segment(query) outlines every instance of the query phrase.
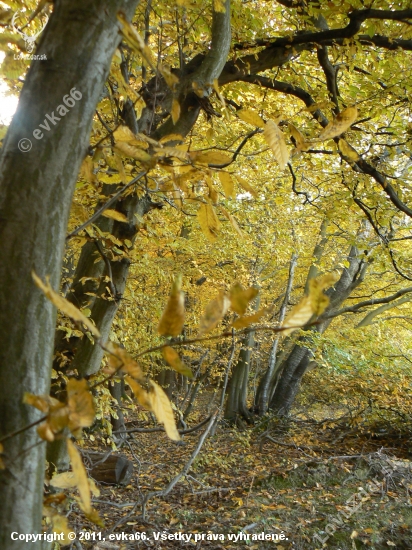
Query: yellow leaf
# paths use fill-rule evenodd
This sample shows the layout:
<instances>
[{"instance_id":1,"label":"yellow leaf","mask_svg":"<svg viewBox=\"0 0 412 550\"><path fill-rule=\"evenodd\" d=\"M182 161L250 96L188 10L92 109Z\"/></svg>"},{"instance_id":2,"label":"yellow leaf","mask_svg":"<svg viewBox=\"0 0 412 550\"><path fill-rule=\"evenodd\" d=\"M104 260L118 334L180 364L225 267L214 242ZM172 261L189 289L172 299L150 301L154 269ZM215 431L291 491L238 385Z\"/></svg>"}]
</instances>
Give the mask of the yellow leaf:
<instances>
[{"instance_id":1,"label":"yellow leaf","mask_svg":"<svg viewBox=\"0 0 412 550\"><path fill-rule=\"evenodd\" d=\"M53 514L51 519L53 527L53 532L64 535L62 542L66 545L70 544L72 541L71 537L72 533L72 529L69 527L67 518L59 514Z\"/></svg>"},{"instance_id":2,"label":"yellow leaf","mask_svg":"<svg viewBox=\"0 0 412 550\"><path fill-rule=\"evenodd\" d=\"M87 513L91 513L92 510L90 489L88 481L87 474L80 455L76 447L68 437L67 442L67 448L74 477L76 481L76 486L80 495L82 509Z\"/></svg>"},{"instance_id":3,"label":"yellow leaf","mask_svg":"<svg viewBox=\"0 0 412 550\"><path fill-rule=\"evenodd\" d=\"M108 218L113 219L120 222L123 222L127 223L128 221L127 217L124 214L113 209L107 209L101 214L104 216Z\"/></svg>"},{"instance_id":4,"label":"yellow leaf","mask_svg":"<svg viewBox=\"0 0 412 550\"><path fill-rule=\"evenodd\" d=\"M331 122L323 129L319 136L318 140L323 140L330 139L339 135L346 131L355 121L358 115L357 107L349 107L344 110Z\"/></svg>"},{"instance_id":5,"label":"yellow leaf","mask_svg":"<svg viewBox=\"0 0 412 550\"><path fill-rule=\"evenodd\" d=\"M54 475L50 481L50 485L57 488L64 489L69 489L77 486L77 478L73 472L64 472L59 474Z\"/></svg>"},{"instance_id":6,"label":"yellow leaf","mask_svg":"<svg viewBox=\"0 0 412 550\"><path fill-rule=\"evenodd\" d=\"M125 380L132 390L134 394L140 405L141 405L150 411L152 410L150 395L142 386L142 385L129 376L125 376Z\"/></svg>"},{"instance_id":7,"label":"yellow leaf","mask_svg":"<svg viewBox=\"0 0 412 550\"><path fill-rule=\"evenodd\" d=\"M134 378L139 379L144 377L143 372L138 364L124 348L113 342L110 341L106 343L105 348L108 353L108 361L109 367L112 373L114 373L121 369L121 370Z\"/></svg>"},{"instance_id":8,"label":"yellow leaf","mask_svg":"<svg viewBox=\"0 0 412 550\"><path fill-rule=\"evenodd\" d=\"M160 149L155 148L156 156L155 154L156 158L162 157L160 158L174 157L186 162L188 161L188 156L187 152L181 150L176 147L167 147L167 146Z\"/></svg>"},{"instance_id":9,"label":"yellow leaf","mask_svg":"<svg viewBox=\"0 0 412 550\"><path fill-rule=\"evenodd\" d=\"M289 152L286 146L284 136L282 132L274 121L270 120L265 125L264 133L264 137L266 141L270 147L281 170L284 170L289 159Z\"/></svg>"},{"instance_id":10,"label":"yellow leaf","mask_svg":"<svg viewBox=\"0 0 412 550\"><path fill-rule=\"evenodd\" d=\"M180 334L184 324L185 313L184 308L184 293L180 290L181 286L181 276L179 275L175 277L175 278L169 299L158 326L158 333L164 336L177 336Z\"/></svg>"},{"instance_id":11,"label":"yellow leaf","mask_svg":"<svg viewBox=\"0 0 412 550\"><path fill-rule=\"evenodd\" d=\"M217 236L220 226L220 222L217 216L214 208L209 200L205 203L201 204L197 214L198 220L201 228L206 237L212 242L214 242Z\"/></svg>"},{"instance_id":12,"label":"yellow leaf","mask_svg":"<svg viewBox=\"0 0 412 550\"><path fill-rule=\"evenodd\" d=\"M113 136L117 144L123 142L128 144L133 145L142 149L147 149L148 145L147 136L141 135L135 135L127 126L121 125L114 131Z\"/></svg>"},{"instance_id":13,"label":"yellow leaf","mask_svg":"<svg viewBox=\"0 0 412 550\"><path fill-rule=\"evenodd\" d=\"M296 143L296 147L298 151L306 151L310 148L310 144L306 142L305 136L296 128L293 124L289 123L289 127L291 135L295 140Z\"/></svg>"},{"instance_id":14,"label":"yellow leaf","mask_svg":"<svg viewBox=\"0 0 412 550\"><path fill-rule=\"evenodd\" d=\"M70 378L67 383L68 406L69 410L69 420L68 427L74 435L82 428L91 426L93 423L95 415L94 404L92 395L88 389L88 385L86 379L78 380L74 378Z\"/></svg>"},{"instance_id":15,"label":"yellow leaf","mask_svg":"<svg viewBox=\"0 0 412 550\"><path fill-rule=\"evenodd\" d=\"M241 238L245 237L239 226L235 218L222 206L220 206L220 208L222 212L229 221L233 228L238 234L240 238Z\"/></svg>"},{"instance_id":16,"label":"yellow leaf","mask_svg":"<svg viewBox=\"0 0 412 550\"><path fill-rule=\"evenodd\" d=\"M220 173L219 171L219 179L224 191L225 196L228 198L232 198L234 195L234 183L230 173L221 171Z\"/></svg>"},{"instance_id":17,"label":"yellow leaf","mask_svg":"<svg viewBox=\"0 0 412 550\"><path fill-rule=\"evenodd\" d=\"M143 163L150 163L152 157L147 152L140 148L125 142L117 142L114 149L122 154L127 157L133 158Z\"/></svg>"},{"instance_id":18,"label":"yellow leaf","mask_svg":"<svg viewBox=\"0 0 412 550\"><path fill-rule=\"evenodd\" d=\"M221 292L218 297L211 301L206 307L205 312L200 321L199 331L201 335L210 331L217 326L217 325L227 312L230 306L230 301L228 297L222 292Z\"/></svg>"},{"instance_id":19,"label":"yellow leaf","mask_svg":"<svg viewBox=\"0 0 412 550\"><path fill-rule=\"evenodd\" d=\"M153 381L150 381L152 391L150 391L152 410L158 421L163 424L166 432L169 438L176 441L180 440L180 436L177 430L173 412L169 399L161 387Z\"/></svg>"},{"instance_id":20,"label":"yellow leaf","mask_svg":"<svg viewBox=\"0 0 412 550\"><path fill-rule=\"evenodd\" d=\"M257 191L243 178L236 176L236 178L239 184L245 191L249 193L254 197L256 198L258 195Z\"/></svg>"},{"instance_id":21,"label":"yellow leaf","mask_svg":"<svg viewBox=\"0 0 412 550\"><path fill-rule=\"evenodd\" d=\"M155 63L151 51L145 43L143 39L130 22L126 18L125 14L122 12L118 12L117 17L120 22L122 26L121 31L124 37L129 44L137 53L141 54L148 64L153 68L155 67Z\"/></svg>"},{"instance_id":22,"label":"yellow leaf","mask_svg":"<svg viewBox=\"0 0 412 550\"><path fill-rule=\"evenodd\" d=\"M162 143L177 142L183 142L184 140L183 136L179 134L170 134L163 137L159 140L159 143L164 144Z\"/></svg>"},{"instance_id":23,"label":"yellow leaf","mask_svg":"<svg viewBox=\"0 0 412 550\"><path fill-rule=\"evenodd\" d=\"M359 155L355 149L343 139L339 139L339 150L341 151L342 155L348 158L348 159L356 162L360 158Z\"/></svg>"},{"instance_id":24,"label":"yellow leaf","mask_svg":"<svg viewBox=\"0 0 412 550\"><path fill-rule=\"evenodd\" d=\"M190 156L193 162L201 164L212 164L221 165L228 164L232 162L232 158L226 154L219 151L215 151L210 151L205 152L201 151L197 152L195 151L190 153Z\"/></svg>"},{"instance_id":25,"label":"yellow leaf","mask_svg":"<svg viewBox=\"0 0 412 550\"><path fill-rule=\"evenodd\" d=\"M316 315L321 315L326 308L329 302L329 298L323 294L323 290L331 286L336 282L338 277L336 273L329 273L314 279L309 282L309 296L311 299L313 311Z\"/></svg>"},{"instance_id":26,"label":"yellow leaf","mask_svg":"<svg viewBox=\"0 0 412 550\"><path fill-rule=\"evenodd\" d=\"M193 378L193 374L190 368L184 364L177 352L170 346L167 346L162 349L162 353L164 358L169 365L177 372L189 378Z\"/></svg>"},{"instance_id":27,"label":"yellow leaf","mask_svg":"<svg viewBox=\"0 0 412 550\"><path fill-rule=\"evenodd\" d=\"M1 455L3 455L4 451L4 448L2 444L0 442L0 470L4 470L5 469L5 465Z\"/></svg>"},{"instance_id":28,"label":"yellow leaf","mask_svg":"<svg viewBox=\"0 0 412 550\"><path fill-rule=\"evenodd\" d=\"M249 302L255 298L259 293L258 289L251 287L247 289L243 289L243 288L239 283L235 283L230 290L230 294L231 306L234 311L240 315L244 314L248 306Z\"/></svg>"},{"instance_id":29,"label":"yellow leaf","mask_svg":"<svg viewBox=\"0 0 412 550\"><path fill-rule=\"evenodd\" d=\"M245 328L252 324L257 322L263 317L271 312L273 308L263 308L263 309L250 316L243 316L239 318L234 322L232 326L237 329L244 328Z\"/></svg>"},{"instance_id":30,"label":"yellow leaf","mask_svg":"<svg viewBox=\"0 0 412 550\"><path fill-rule=\"evenodd\" d=\"M223 0L213 0L213 8L215 12L225 13L226 9Z\"/></svg>"},{"instance_id":31,"label":"yellow leaf","mask_svg":"<svg viewBox=\"0 0 412 550\"><path fill-rule=\"evenodd\" d=\"M243 109L236 112L237 116L242 120L252 125L260 128L264 128L265 127L265 123L261 118L254 110L248 109Z\"/></svg>"},{"instance_id":32,"label":"yellow leaf","mask_svg":"<svg viewBox=\"0 0 412 550\"><path fill-rule=\"evenodd\" d=\"M172 104L171 115L173 123L175 125L180 117L180 111L181 113L180 105L177 99L174 98Z\"/></svg>"},{"instance_id":33,"label":"yellow leaf","mask_svg":"<svg viewBox=\"0 0 412 550\"><path fill-rule=\"evenodd\" d=\"M63 430L68 424L68 415L69 411L66 404L50 396L33 395L29 393L24 393L23 402L36 408L42 412L47 414L47 419L37 429L38 436L47 441L52 441L55 439L55 435Z\"/></svg>"},{"instance_id":34,"label":"yellow leaf","mask_svg":"<svg viewBox=\"0 0 412 550\"><path fill-rule=\"evenodd\" d=\"M337 279L337 274L331 273L309 281L309 294L306 296L295 306L292 309L286 317L282 326L289 327L283 333L284 335L288 335L307 324L314 314L318 316L325 310L329 303L329 298L322 291L332 285Z\"/></svg>"},{"instance_id":35,"label":"yellow leaf","mask_svg":"<svg viewBox=\"0 0 412 550\"><path fill-rule=\"evenodd\" d=\"M224 98L219 89L218 82L217 78L216 80L215 78L213 82L213 87L222 105L223 109L226 109L226 103Z\"/></svg>"},{"instance_id":36,"label":"yellow leaf","mask_svg":"<svg viewBox=\"0 0 412 550\"><path fill-rule=\"evenodd\" d=\"M168 87L173 91L175 90L177 85L179 82L179 78L167 68L161 65L159 65L159 71L163 77Z\"/></svg>"},{"instance_id":37,"label":"yellow leaf","mask_svg":"<svg viewBox=\"0 0 412 550\"><path fill-rule=\"evenodd\" d=\"M35 283L50 301L62 312L73 320L79 322L83 323L86 327L96 338L100 338L100 332L92 322L80 312L81 311L62 296L55 292L48 281L45 283L38 277L33 270L32 276Z\"/></svg>"}]
</instances>

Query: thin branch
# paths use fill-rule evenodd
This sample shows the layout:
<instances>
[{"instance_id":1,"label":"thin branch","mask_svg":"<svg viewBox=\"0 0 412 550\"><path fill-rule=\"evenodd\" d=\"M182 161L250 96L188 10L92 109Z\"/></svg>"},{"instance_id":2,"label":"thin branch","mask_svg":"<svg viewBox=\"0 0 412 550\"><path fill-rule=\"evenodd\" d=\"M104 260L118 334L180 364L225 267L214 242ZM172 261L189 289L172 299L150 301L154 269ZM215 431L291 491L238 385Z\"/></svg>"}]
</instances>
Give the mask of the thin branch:
<instances>
[{"instance_id":1,"label":"thin branch","mask_svg":"<svg viewBox=\"0 0 412 550\"><path fill-rule=\"evenodd\" d=\"M143 500L142 505L142 512L143 520L145 517L145 511L147 503L151 498L158 496L167 496L173 489L183 476L187 474L193 462L199 453L203 445L205 440L214 424L216 420L219 411L217 410L211 417L207 426L190 458L181 472L172 479L165 489L161 491L152 492L147 494Z\"/></svg>"},{"instance_id":2,"label":"thin branch","mask_svg":"<svg viewBox=\"0 0 412 550\"><path fill-rule=\"evenodd\" d=\"M146 433L161 432L165 432L165 429L160 426L153 428L133 428L125 430L118 430L113 432L114 434L133 433ZM178 430L180 435L186 435L194 432L198 430L206 424L210 420L211 416L208 416L207 418L195 426L191 428L183 430Z\"/></svg>"},{"instance_id":3,"label":"thin branch","mask_svg":"<svg viewBox=\"0 0 412 550\"><path fill-rule=\"evenodd\" d=\"M111 265L109 258L106 256L99 241L95 239L94 243L106 266L108 272L109 280L110 278L110 283L109 283L112 296L115 302L118 302L118 297L117 290L114 284L113 279Z\"/></svg>"},{"instance_id":4,"label":"thin branch","mask_svg":"<svg viewBox=\"0 0 412 550\"><path fill-rule=\"evenodd\" d=\"M263 131L262 129L258 128L248 134L242 141L233 154L232 159L231 161L224 164L209 164L209 167L214 168L224 168L228 166L234 162L238 156L242 149L251 138L258 133L262 133Z\"/></svg>"},{"instance_id":5,"label":"thin branch","mask_svg":"<svg viewBox=\"0 0 412 550\"><path fill-rule=\"evenodd\" d=\"M75 236L89 225L97 220L103 213L107 209L114 204L117 200L123 193L147 174L146 169L140 173L128 183L124 186L103 205L87 220L68 235L67 234L66 240L68 240Z\"/></svg>"},{"instance_id":6,"label":"thin branch","mask_svg":"<svg viewBox=\"0 0 412 550\"><path fill-rule=\"evenodd\" d=\"M321 317L320 319L323 320L336 317L346 313L355 313L364 308L369 306L381 304L387 304L408 293L412 292L412 287L408 287L403 289L402 289L392 295L382 298L373 299L361 302L352 306L346 307L334 312L332 312Z\"/></svg>"},{"instance_id":7,"label":"thin branch","mask_svg":"<svg viewBox=\"0 0 412 550\"><path fill-rule=\"evenodd\" d=\"M0 439L0 443L18 435L35 426L39 424L47 419L47 415L42 417L36 421L17 430L13 432L6 435Z\"/></svg>"}]
</instances>

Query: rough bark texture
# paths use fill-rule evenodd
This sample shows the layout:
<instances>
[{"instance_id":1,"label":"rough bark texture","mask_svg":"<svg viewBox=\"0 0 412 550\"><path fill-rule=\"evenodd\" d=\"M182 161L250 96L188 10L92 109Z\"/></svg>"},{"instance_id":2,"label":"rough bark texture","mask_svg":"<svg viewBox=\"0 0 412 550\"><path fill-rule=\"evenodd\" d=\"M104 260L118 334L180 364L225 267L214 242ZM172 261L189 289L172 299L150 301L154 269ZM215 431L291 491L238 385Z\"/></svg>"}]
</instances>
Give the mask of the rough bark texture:
<instances>
[{"instance_id":1,"label":"rough bark texture","mask_svg":"<svg viewBox=\"0 0 412 550\"><path fill-rule=\"evenodd\" d=\"M76 0L56 0L54 11L45 30L37 53L46 55L47 60L33 62L21 94L19 105L3 145L0 162L0 283L1 293L0 316L0 386L5 389L0 396L0 438L37 420L41 415L33 408L22 404L23 393L48 394L56 314L53 307L35 287L31 277L32 269L43 278L49 276L53 288L59 286L66 227L77 174L87 149L93 114L107 75L112 55L119 40L116 12L120 9L131 15L137 3L133 0L91 0L86 3ZM10 540L10 532L40 533L45 449L33 428L4 442L6 469L0 473L0 514L2 518L0 530L0 547L5 550L11 547L15 550L26 548L26 542ZM83 94L66 115L53 123L49 119L73 88ZM20 151L18 145L24 137L32 140L32 150L25 152ZM32 134L47 119L50 130L42 130L43 139L35 139ZM31 544L32 550L39 550L41 542Z\"/></svg>"}]
</instances>

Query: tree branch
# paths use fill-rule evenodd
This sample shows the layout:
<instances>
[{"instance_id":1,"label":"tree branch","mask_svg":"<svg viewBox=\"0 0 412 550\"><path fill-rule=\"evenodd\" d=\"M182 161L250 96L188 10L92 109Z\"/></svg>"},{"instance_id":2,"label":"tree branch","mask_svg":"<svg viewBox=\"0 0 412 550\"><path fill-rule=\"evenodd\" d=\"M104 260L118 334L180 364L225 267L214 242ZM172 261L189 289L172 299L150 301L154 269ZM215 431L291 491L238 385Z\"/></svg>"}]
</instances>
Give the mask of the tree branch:
<instances>
[{"instance_id":1,"label":"tree branch","mask_svg":"<svg viewBox=\"0 0 412 550\"><path fill-rule=\"evenodd\" d=\"M341 315L347 313L356 313L360 310L366 307L379 304L387 304L408 293L412 292L412 287L409 287L402 289L392 295L382 298L367 300L354 305L343 308L334 312L333 311L321 317L320 320L333 318Z\"/></svg>"},{"instance_id":2,"label":"tree branch","mask_svg":"<svg viewBox=\"0 0 412 550\"><path fill-rule=\"evenodd\" d=\"M191 82L195 84L196 93L201 97L206 97L210 95L214 80L218 79L225 65L230 49L231 40L230 9L230 0L225 0L224 7L224 11L219 11L213 10L213 17L211 34L212 36L210 49L200 66L191 77Z\"/></svg>"}]
</instances>

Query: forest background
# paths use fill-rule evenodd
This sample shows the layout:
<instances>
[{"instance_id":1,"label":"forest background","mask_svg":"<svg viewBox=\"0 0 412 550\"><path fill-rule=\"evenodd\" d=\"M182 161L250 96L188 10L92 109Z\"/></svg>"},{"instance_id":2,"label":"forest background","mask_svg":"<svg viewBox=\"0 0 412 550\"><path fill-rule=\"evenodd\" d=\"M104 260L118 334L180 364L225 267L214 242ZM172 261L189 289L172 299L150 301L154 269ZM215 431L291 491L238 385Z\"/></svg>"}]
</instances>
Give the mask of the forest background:
<instances>
[{"instance_id":1,"label":"forest background","mask_svg":"<svg viewBox=\"0 0 412 550\"><path fill-rule=\"evenodd\" d=\"M246 455L254 485L256 475L265 488L288 477L293 495L310 479L330 492L327 472L308 473L307 454L329 469L334 442L353 437L343 448L335 484L342 485L341 472L357 472L367 465L367 477L380 465L387 499L391 491L385 472L391 453L406 460L410 429L410 301L412 297L410 176L411 159L410 64L412 11L408 2L221 2L138 2L123 0L41 2L2 1L0 45L5 54L0 75L20 101L10 126L1 128L0 194L0 319L1 447L4 468L0 476L1 547L23 549L25 542L10 543L10 531L41 533L44 472L47 445L47 486L80 490L79 502L47 488L43 527L68 535L70 522L67 505L80 507L88 521L103 525L80 457L93 447L128 450L130 459L139 460L128 438L139 432L150 450L152 430L165 430L172 441L205 428L197 447L171 446L176 465L162 469L163 489L146 481L154 491L136 495L133 511L144 526L148 498L168 497L180 483L188 483L189 467L227 471L241 466L217 456L238 448L272 444L290 454L290 464L261 461L252 449ZM348 523L342 547L408 545L410 479L404 462L395 486L399 518L389 535L379 523L359 531ZM312 502L312 515L302 526L296 544L312 549L314 535L327 532L329 510L319 517ZM173 517L171 525L202 525L195 517L184 520L185 504ZM229 501L244 512L244 494L227 492ZM291 476L302 460L302 447L307 456L302 476ZM63 473L70 461L73 472L70 479ZM239 529L239 521L230 518L230 530ZM272 505L260 495L258 508ZM276 517L293 526L296 520Z\"/></svg>"}]
</instances>

